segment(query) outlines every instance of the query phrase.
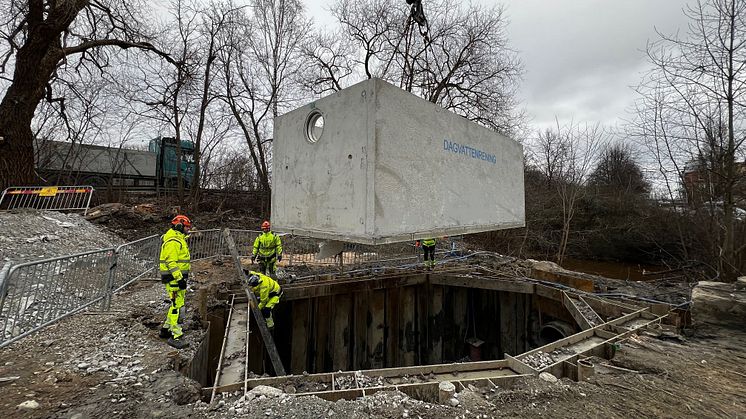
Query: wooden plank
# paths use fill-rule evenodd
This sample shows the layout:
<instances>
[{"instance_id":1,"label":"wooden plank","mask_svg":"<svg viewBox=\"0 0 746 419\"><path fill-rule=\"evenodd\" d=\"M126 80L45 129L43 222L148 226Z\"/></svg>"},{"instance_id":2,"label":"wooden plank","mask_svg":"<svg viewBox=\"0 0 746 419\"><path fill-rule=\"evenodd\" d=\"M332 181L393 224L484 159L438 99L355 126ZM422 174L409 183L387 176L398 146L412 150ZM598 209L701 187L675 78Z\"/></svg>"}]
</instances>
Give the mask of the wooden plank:
<instances>
[{"instance_id":1,"label":"wooden plank","mask_svg":"<svg viewBox=\"0 0 746 419\"><path fill-rule=\"evenodd\" d=\"M590 275L568 271L559 272L542 270L534 268L531 275L534 278L542 280L561 284L587 292L594 292L594 282Z\"/></svg>"},{"instance_id":2,"label":"wooden plank","mask_svg":"<svg viewBox=\"0 0 746 419\"><path fill-rule=\"evenodd\" d=\"M399 301L400 301L400 338L399 343L400 351L399 366L411 366L415 365L416 351L416 335L418 331L418 326L415 320L416 308L415 287L406 287L401 289Z\"/></svg>"},{"instance_id":3,"label":"wooden plank","mask_svg":"<svg viewBox=\"0 0 746 419\"><path fill-rule=\"evenodd\" d=\"M481 351L482 359L494 359L499 358L499 354L494 353L499 344L499 332L498 327L495 327L495 309L494 296L497 291L487 290L480 290L474 293L474 305L476 313L476 333L477 337L485 342L481 347Z\"/></svg>"},{"instance_id":4,"label":"wooden plank","mask_svg":"<svg viewBox=\"0 0 746 419\"><path fill-rule=\"evenodd\" d=\"M592 328L592 326L589 321L581 312L574 301L568 294L563 292L563 305L573 317L576 323L580 326L581 330L586 330Z\"/></svg>"},{"instance_id":5,"label":"wooden plank","mask_svg":"<svg viewBox=\"0 0 746 419\"><path fill-rule=\"evenodd\" d=\"M485 371L485 375L495 382L499 382L515 377L519 377L529 373L520 373L509 365L516 365L518 369L536 371L510 357L510 359L463 363L454 363L392 368L375 369L362 371L366 376L375 377L394 378L408 376L425 376L436 375L432 382L442 381L437 375ZM288 380L301 379L308 382L327 383L330 387L334 373L318 373L299 376L269 377L254 378L246 380L246 386L250 389L262 385L266 385L281 388ZM242 389L245 383L234 383L215 388L216 392L230 392ZM203 391L211 392L214 387L207 387ZM377 387L365 388L366 392Z\"/></svg>"},{"instance_id":6,"label":"wooden plank","mask_svg":"<svg viewBox=\"0 0 746 419\"><path fill-rule=\"evenodd\" d=\"M332 356L330 340L331 311L332 297L320 297L315 299L316 309L314 320L316 323L315 331L316 329L314 347L315 345L314 372L328 371L332 368L331 360Z\"/></svg>"},{"instance_id":7,"label":"wooden plank","mask_svg":"<svg viewBox=\"0 0 746 419\"><path fill-rule=\"evenodd\" d=\"M327 284L312 284L294 285L283 287L284 294L283 299L287 301L333 295L342 294L350 294L365 291L370 291L382 289L392 289L421 284L425 282L425 275L415 275L403 276L392 278L352 279L352 280L337 281Z\"/></svg>"},{"instance_id":8,"label":"wooden plank","mask_svg":"<svg viewBox=\"0 0 746 419\"><path fill-rule=\"evenodd\" d=\"M351 334L352 317L351 314L351 296L343 294L334 297L333 313L333 332L332 336L334 341L333 350L333 371L350 370Z\"/></svg>"},{"instance_id":9,"label":"wooden plank","mask_svg":"<svg viewBox=\"0 0 746 419\"><path fill-rule=\"evenodd\" d=\"M540 351L548 353L558 348L571 345L580 342L589 338L595 336L595 329L590 329L575 334L568 337L548 344L543 346L521 354L518 358L523 358L529 354L533 354Z\"/></svg>"},{"instance_id":10,"label":"wooden plank","mask_svg":"<svg viewBox=\"0 0 746 419\"><path fill-rule=\"evenodd\" d=\"M528 348L528 333L527 329L528 325L528 317L527 306L530 299L528 295L524 294L513 294L516 302L516 321L515 325L516 341L516 353L520 353L525 352Z\"/></svg>"},{"instance_id":11,"label":"wooden plank","mask_svg":"<svg viewBox=\"0 0 746 419\"><path fill-rule=\"evenodd\" d=\"M385 320L386 326L384 339L386 343L385 348L385 367L391 367L400 366L400 353L401 349L399 344L401 335L400 322L400 288L387 289L386 300L386 315Z\"/></svg>"},{"instance_id":12,"label":"wooden plank","mask_svg":"<svg viewBox=\"0 0 746 419\"><path fill-rule=\"evenodd\" d=\"M518 359L508 354L505 354L505 359L509 368L514 371L518 372L520 374L538 375L538 370L535 369L524 363Z\"/></svg>"},{"instance_id":13,"label":"wooden plank","mask_svg":"<svg viewBox=\"0 0 746 419\"><path fill-rule=\"evenodd\" d=\"M535 284L535 294L545 298L561 302L563 301L563 292L561 289L555 288L548 286L539 284Z\"/></svg>"},{"instance_id":14,"label":"wooden plank","mask_svg":"<svg viewBox=\"0 0 746 419\"><path fill-rule=\"evenodd\" d=\"M368 364L373 368L382 368L385 364L385 343L384 339L385 323L385 290L376 290L370 293L368 314L371 320L367 328L367 333L368 337L366 341L367 348Z\"/></svg>"},{"instance_id":15,"label":"wooden plank","mask_svg":"<svg viewBox=\"0 0 746 419\"><path fill-rule=\"evenodd\" d=\"M624 312L630 312L630 310L637 310L641 307L630 306L630 305L618 303L614 301L610 301L606 299L602 300L594 297L584 296L585 302L599 314L607 318L616 318L622 316Z\"/></svg>"},{"instance_id":16,"label":"wooden plank","mask_svg":"<svg viewBox=\"0 0 746 419\"><path fill-rule=\"evenodd\" d=\"M353 369L367 369L371 368L368 351L368 329L372 322L372 318L369 313L368 303L369 299L370 291L363 291L354 294L354 328L353 337L354 341L353 362Z\"/></svg>"},{"instance_id":17,"label":"wooden plank","mask_svg":"<svg viewBox=\"0 0 746 419\"><path fill-rule=\"evenodd\" d=\"M417 327L416 340L416 365L421 365L427 363L427 355L429 351L427 343L428 342L427 338L429 331L428 317L429 315L429 296L431 293L432 286L428 283L424 286L414 287L417 305L415 314Z\"/></svg>"},{"instance_id":18,"label":"wooden plank","mask_svg":"<svg viewBox=\"0 0 746 419\"><path fill-rule=\"evenodd\" d=\"M515 297L509 293L505 292L499 292L500 320L501 347L502 355L509 354L517 354L516 335L516 314Z\"/></svg>"},{"instance_id":19,"label":"wooden plank","mask_svg":"<svg viewBox=\"0 0 746 419\"><path fill-rule=\"evenodd\" d=\"M467 332L468 322L468 311L470 308L468 298L469 289L465 288L452 288L453 292L453 309L454 333L451 342L453 356L450 360L456 361L469 353L466 349L464 337Z\"/></svg>"},{"instance_id":20,"label":"wooden plank","mask_svg":"<svg viewBox=\"0 0 746 419\"><path fill-rule=\"evenodd\" d=\"M431 304L429 309L428 326L429 331L428 342L429 351L427 354L427 362L432 364L437 363L442 363L444 358L443 347L443 338L445 315L443 308L443 287L435 285L432 288L432 295L430 299Z\"/></svg>"},{"instance_id":21,"label":"wooden plank","mask_svg":"<svg viewBox=\"0 0 746 419\"><path fill-rule=\"evenodd\" d=\"M534 294L534 284L527 281L503 279L501 278L488 278L462 275L442 274L434 274L429 276L432 284L442 285L454 287L462 287L501 291L530 294Z\"/></svg>"},{"instance_id":22,"label":"wooden plank","mask_svg":"<svg viewBox=\"0 0 746 419\"><path fill-rule=\"evenodd\" d=\"M307 361L308 357L308 330L309 324L308 320L310 317L308 300L301 300L290 302L291 306L292 325L290 370L294 374L300 374L305 371L308 371Z\"/></svg>"},{"instance_id":23,"label":"wooden plank","mask_svg":"<svg viewBox=\"0 0 746 419\"><path fill-rule=\"evenodd\" d=\"M269 356L275 375L286 375L285 370L271 334L261 313L258 308L258 303L254 295L247 286L245 289L245 293L250 302L249 306L252 314L257 324L257 328L260 332L263 342ZM223 230L223 236L230 250L237 272L242 284L248 284L248 279L243 271L235 243L227 228Z\"/></svg>"}]
</instances>

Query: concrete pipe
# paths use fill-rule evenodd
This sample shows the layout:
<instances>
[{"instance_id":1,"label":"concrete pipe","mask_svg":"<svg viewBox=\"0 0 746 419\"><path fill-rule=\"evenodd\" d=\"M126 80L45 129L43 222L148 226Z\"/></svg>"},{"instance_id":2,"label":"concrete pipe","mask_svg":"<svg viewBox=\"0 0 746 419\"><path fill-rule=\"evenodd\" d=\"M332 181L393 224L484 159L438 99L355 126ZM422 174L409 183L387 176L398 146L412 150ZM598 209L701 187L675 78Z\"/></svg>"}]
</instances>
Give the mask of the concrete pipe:
<instances>
[{"instance_id":1,"label":"concrete pipe","mask_svg":"<svg viewBox=\"0 0 746 419\"><path fill-rule=\"evenodd\" d=\"M574 327L570 324L563 321L555 320L547 323L542 326L539 331L538 341L542 346L570 336L575 333Z\"/></svg>"}]
</instances>

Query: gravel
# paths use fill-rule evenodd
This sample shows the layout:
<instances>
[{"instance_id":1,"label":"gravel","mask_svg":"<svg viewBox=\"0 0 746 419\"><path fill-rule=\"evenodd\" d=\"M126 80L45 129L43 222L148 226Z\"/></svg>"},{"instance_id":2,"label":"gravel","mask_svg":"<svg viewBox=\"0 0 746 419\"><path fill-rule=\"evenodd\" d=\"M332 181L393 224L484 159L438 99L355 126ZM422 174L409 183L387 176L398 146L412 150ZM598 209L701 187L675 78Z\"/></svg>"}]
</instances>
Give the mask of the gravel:
<instances>
[{"instance_id":1,"label":"gravel","mask_svg":"<svg viewBox=\"0 0 746 419\"><path fill-rule=\"evenodd\" d=\"M573 350L565 348L558 348L549 353L541 351L523 356L519 360L529 366L537 370L541 370L553 364L570 355L576 354Z\"/></svg>"},{"instance_id":2,"label":"gravel","mask_svg":"<svg viewBox=\"0 0 746 419\"><path fill-rule=\"evenodd\" d=\"M116 246L124 242L120 238L90 223L78 214L67 214L53 211L15 210L10 212L0 212L0 264L10 261L16 262L23 262L60 256Z\"/></svg>"}]
</instances>

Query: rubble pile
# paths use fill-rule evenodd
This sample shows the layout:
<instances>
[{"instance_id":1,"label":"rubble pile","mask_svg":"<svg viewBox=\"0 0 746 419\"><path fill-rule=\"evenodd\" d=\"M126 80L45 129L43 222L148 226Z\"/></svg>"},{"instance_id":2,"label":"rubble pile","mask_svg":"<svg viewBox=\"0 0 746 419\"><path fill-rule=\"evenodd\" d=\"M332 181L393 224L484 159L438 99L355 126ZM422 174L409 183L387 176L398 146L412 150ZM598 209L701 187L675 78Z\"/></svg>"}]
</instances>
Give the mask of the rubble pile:
<instances>
[{"instance_id":1,"label":"rubble pile","mask_svg":"<svg viewBox=\"0 0 746 419\"><path fill-rule=\"evenodd\" d=\"M361 371L355 371L353 375L344 375L335 377L335 389L350 389L359 388L380 387L385 385L384 377L372 377L364 375ZM342 374L342 371L338 372Z\"/></svg>"},{"instance_id":2,"label":"rubble pile","mask_svg":"<svg viewBox=\"0 0 746 419\"><path fill-rule=\"evenodd\" d=\"M564 348L558 348L549 353L541 351L523 356L520 361L529 366L537 370L543 369L562 360L563 359L576 353L570 349Z\"/></svg>"},{"instance_id":3,"label":"rubble pile","mask_svg":"<svg viewBox=\"0 0 746 419\"><path fill-rule=\"evenodd\" d=\"M10 212L0 212L0 265L11 260L16 263L60 256L116 246L124 242L114 235L88 222L81 216L77 214L67 214L53 211L15 210Z\"/></svg>"},{"instance_id":4,"label":"rubble pile","mask_svg":"<svg viewBox=\"0 0 746 419\"><path fill-rule=\"evenodd\" d=\"M603 323L603 319L585 302L577 299L571 299L574 306L578 309L585 319L589 322L590 326L594 327L602 323Z\"/></svg>"},{"instance_id":5,"label":"rubble pile","mask_svg":"<svg viewBox=\"0 0 746 419\"><path fill-rule=\"evenodd\" d=\"M74 316L46 328L42 331L2 349L0 368L0 376L20 376L36 388L46 389L40 393L54 391L66 402L55 404L39 394L7 387L5 409L27 401L26 407L38 402L40 412L54 408L63 417L74 417L77 413L87 417L97 417L101 408L110 405L116 409L133 409L148 405L156 409L173 410L175 405L186 405L196 402L200 397L200 385L179 373L194 355L205 333L190 319L184 324L186 341L190 343L190 347L177 352L158 337L157 331L166 311L162 286L157 283L143 283L114 296L110 312L91 311ZM131 410L131 417L141 417L146 411ZM78 394L87 402L75 401ZM188 304L187 313L191 313L192 307Z\"/></svg>"}]
</instances>

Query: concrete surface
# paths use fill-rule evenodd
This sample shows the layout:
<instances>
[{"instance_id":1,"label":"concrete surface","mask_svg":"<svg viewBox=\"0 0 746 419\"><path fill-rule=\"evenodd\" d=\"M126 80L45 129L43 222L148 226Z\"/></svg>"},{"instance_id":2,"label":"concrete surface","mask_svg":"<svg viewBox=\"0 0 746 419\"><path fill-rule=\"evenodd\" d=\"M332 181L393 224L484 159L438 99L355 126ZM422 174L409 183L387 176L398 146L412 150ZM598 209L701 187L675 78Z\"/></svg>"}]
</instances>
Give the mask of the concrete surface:
<instances>
[{"instance_id":1,"label":"concrete surface","mask_svg":"<svg viewBox=\"0 0 746 419\"><path fill-rule=\"evenodd\" d=\"M378 79L369 79L276 118L274 127L272 220L276 229L316 237L371 244L378 244L518 227L525 225L525 214L522 145ZM307 140L306 123L311 112L321 112L324 118L323 133L315 144Z\"/></svg>"}]
</instances>

